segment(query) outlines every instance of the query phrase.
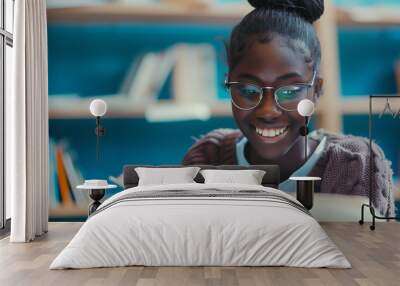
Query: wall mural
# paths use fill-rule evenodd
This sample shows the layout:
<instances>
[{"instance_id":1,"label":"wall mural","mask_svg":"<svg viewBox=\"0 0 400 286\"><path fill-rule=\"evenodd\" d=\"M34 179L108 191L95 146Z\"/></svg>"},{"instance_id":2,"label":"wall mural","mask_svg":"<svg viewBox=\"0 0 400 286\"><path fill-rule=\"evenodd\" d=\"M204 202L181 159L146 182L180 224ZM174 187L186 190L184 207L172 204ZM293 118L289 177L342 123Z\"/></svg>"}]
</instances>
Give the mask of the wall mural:
<instances>
[{"instance_id":1,"label":"wall mural","mask_svg":"<svg viewBox=\"0 0 400 286\"><path fill-rule=\"evenodd\" d=\"M289 46L282 48L279 39L270 39L247 48L243 53L232 44L227 51L224 46L229 40L233 25L228 23L153 23L141 21L72 21L67 22L50 20L48 24L50 144L50 215L52 220L85 219L89 197L75 188L85 179L104 179L121 186L123 164L159 165L164 164L231 164L235 165L278 164L281 169L281 189L290 193L296 192L296 182L288 178L292 176L312 176L322 178L316 184L316 196L313 211L322 219L354 220L359 215L361 204L367 202L368 174L368 112L342 114L342 133L333 133L319 125L319 99L324 96L323 79L319 72L319 61L311 64L298 54L298 50ZM395 94L397 90L394 67L400 56L400 28L379 29L375 28L363 29L345 27L338 30L341 88L343 98L373 94ZM376 104L376 119L373 151L376 170L376 191L372 199L373 206L382 214L395 215L395 201L399 190L398 183L400 154L398 144L400 100L391 102L392 114L379 112L385 108L385 102ZM100 119L105 132L98 143L95 134L96 120L89 110L90 103L97 98L105 100L108 112ZM297 110L299 102L309 98L316 106L308 126L309 131L307 144L303 137L305 119ZM108 196L124 189L120 187L107 193ZM234 44L241 44L238 37Z\"/></svg>"}]
</instances>

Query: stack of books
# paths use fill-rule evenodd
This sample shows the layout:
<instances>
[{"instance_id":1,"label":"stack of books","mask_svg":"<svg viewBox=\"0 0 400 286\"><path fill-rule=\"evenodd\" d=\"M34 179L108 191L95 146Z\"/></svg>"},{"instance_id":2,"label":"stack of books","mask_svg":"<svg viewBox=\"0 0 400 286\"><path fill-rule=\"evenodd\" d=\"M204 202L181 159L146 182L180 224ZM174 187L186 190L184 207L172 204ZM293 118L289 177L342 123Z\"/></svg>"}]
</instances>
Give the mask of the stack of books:
<instances>
[{"instance_id":1,"label":"stack of books","mask_svg":"<svg viewBox=\"0 0 400 286\"><path fill-rule=\"evenodd\" d=\"M49 165L50 169L49 180L50 178L49 187L49 192L50 210L55 210L60 208L71 209L86 211L90 201L87 192L75 188L83 182L83 178L80 172L74 165L72 157L65 143L55 143L54 140L50 139L49 146Z\"/></svg>"}]
</instances>

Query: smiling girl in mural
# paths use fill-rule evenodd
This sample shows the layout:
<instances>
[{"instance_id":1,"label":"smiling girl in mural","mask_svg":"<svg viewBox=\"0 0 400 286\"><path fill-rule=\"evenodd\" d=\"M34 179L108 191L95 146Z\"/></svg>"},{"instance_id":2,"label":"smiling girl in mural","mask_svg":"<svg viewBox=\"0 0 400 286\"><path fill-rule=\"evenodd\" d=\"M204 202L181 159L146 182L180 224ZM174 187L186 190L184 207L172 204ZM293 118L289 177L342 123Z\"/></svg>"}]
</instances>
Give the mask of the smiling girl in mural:
<instances>
[{"instance_id":1,"label":"smiling girl in mural","mask_svg":"<svg viewBox=\"0 0 400 286\"><path fill-rule=\"evenodd\" d=\"M279 188L285 191L294 191L292 181L287 180L291 176L318 176L323 179L317 185L317 191L325 193L333 193L357 195L367 195L369 183L368 175L369 165L368 140L365 138L331 133L321 129L310 133L307 147L309 155L305 163L304 140L299 131L305 120L297 113L297 104L303 99L311 99L318 107L318 101L322 94L323 80L320 75L321 50L319 41L312 23L321 17L324 10L324 0L248 0L255 9L243 18L241 22L233 29L227 50L228 70L226 85L231 97L233 115L239 129L220 129L214 130L204 136L190 148L183 160L183 165L196 164L210 164L214 165L231 164L247 165L264 164L278 164L281 169L281 183ZM391 164L385 157L380 147L374 144L373 148L375 175L375 184L372 200L374 206L384 215L394 215L393 186Z\"/></svg>"}]
</instances>

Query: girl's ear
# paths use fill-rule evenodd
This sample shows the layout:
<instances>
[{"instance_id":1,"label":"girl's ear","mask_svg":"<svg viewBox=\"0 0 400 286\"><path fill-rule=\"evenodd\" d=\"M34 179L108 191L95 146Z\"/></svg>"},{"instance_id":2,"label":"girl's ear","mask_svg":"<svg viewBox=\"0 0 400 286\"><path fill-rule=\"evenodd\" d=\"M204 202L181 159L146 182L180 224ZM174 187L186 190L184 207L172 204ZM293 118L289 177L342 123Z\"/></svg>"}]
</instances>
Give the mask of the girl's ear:
<instances>
[{"instance_id":1,"label":"girl's ear","mask_svg":"<svg viewBox=\"0 0 400 286\"><path fill-rule=\"evenodd\" d=\"M323 94L323 78L319 77L317 77L314 87L314 93L315 103L318 103L319 100L321 95Z\"/></svg>"}]
</instances>

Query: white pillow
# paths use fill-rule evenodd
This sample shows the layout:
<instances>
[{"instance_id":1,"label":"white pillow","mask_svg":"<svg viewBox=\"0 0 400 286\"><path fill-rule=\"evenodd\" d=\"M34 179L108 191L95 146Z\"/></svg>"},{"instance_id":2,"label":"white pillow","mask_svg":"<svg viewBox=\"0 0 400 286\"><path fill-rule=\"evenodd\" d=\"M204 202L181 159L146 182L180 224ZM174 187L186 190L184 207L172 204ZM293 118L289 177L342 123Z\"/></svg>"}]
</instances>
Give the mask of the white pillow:
<instances>
[{"instance_id":1,"label":"white pillow","mask_svg":"<svg viewBox=\"0 0 400 286\"><path fill-rule=\"evenodd\" d=\"M266 172L262 170L223 170L208 169L200 171L200 172L204 178L205 183L230 183L241 184L260 185L262 184L262 180Z\"/></svg>"},{"instance_id":2,"label":"white pillow","mask_svg":"<svg viewBox=\"0 0 400 286\"><path fill-rule=\"evenodd\" d=\"M194 179L201 168L197 167L188 167L166 168L162 168L140 167L136 167L135 170L138 174L139 178L138 186L157 185L172 184L195 183Z\"/></svg>"}]
</instances>

